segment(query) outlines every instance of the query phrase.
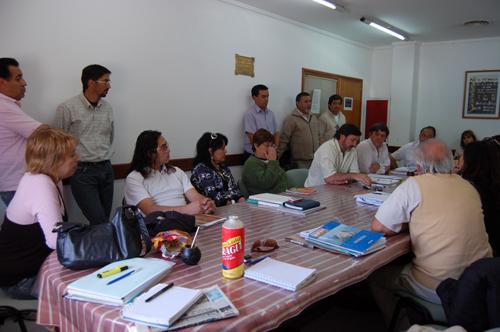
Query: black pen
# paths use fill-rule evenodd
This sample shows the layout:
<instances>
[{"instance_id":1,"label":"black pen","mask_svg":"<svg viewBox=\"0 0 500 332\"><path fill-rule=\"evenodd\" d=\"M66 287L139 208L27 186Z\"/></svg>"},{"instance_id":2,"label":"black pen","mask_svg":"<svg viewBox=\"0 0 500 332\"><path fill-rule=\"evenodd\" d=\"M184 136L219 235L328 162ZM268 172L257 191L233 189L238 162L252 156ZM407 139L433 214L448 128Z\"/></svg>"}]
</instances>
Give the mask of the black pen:
<instances>
[{"instance_id":1,"label":"black pen","mask_svg":"<svg viewBox=\"0 0 500 332\"><path fill-rule=\"evenodd\" d=\"M149 302L156 298L157 297L162 294L174 285L173 281L162 288L157 292L151 296L146 299L145 302Z\"/></svg>"}]
</instances>

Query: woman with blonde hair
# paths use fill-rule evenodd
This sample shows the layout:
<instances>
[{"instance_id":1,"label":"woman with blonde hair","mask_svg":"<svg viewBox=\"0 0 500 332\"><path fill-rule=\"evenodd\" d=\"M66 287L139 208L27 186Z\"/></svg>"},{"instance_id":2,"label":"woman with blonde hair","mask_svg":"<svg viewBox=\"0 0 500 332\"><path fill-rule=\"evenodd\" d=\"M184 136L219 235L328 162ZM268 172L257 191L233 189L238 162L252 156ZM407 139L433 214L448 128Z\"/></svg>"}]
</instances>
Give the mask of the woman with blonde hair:
<instances>
[{"instance_id":1,"label":"woman with blonde hair","mask_svg":"<svg viewBox=\"0 0 500 332\"><path fill-rule=\"evenodd\" d=\"M40 128L33 133L28 139L25 154L27 169L19 184L15 195L7 208L4 222L0 234L0 266L3 266L0 273L0 286L7 295L16 298L33 298L32 290L39 270L46 257L56 248L57 233L52 233L55 224L67 219L62 193L62 179L69 177L74 174L79 158L76 149L77 142L74 137L58 129Z\"/></svg>"}]
</instances>

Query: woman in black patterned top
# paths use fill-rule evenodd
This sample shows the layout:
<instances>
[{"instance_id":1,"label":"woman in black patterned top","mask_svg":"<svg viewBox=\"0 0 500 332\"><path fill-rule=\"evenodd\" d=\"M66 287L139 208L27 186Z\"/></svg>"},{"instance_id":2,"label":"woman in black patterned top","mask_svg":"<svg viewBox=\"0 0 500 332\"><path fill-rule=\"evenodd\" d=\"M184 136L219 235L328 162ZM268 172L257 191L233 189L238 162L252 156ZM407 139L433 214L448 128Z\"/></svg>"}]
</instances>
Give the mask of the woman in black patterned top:
<instances>
[{"instance_id":1,"label":"woman in black patterned top","mask_svg":"<svg viewBox=\"0 0 500 332\"><path fill-rule=\"evenodd\" d=\"M205 132L198 141L196 147L196 155L193 162L194 167L191 177L191 182L198 192L212 199L216 204L216 206L221 206L238 202L244 201L244 198L228 167L224 165L226 154L227 137L219 133L213 133Z\"/></svg>"}]
</instances>

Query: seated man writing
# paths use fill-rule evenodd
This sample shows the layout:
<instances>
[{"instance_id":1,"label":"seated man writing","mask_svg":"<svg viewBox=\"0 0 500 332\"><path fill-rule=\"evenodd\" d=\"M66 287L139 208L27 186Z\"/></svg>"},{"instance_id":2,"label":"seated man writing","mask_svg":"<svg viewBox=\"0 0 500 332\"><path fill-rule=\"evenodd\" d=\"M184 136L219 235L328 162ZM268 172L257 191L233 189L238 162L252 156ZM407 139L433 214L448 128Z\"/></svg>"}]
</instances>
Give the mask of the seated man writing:
<instances>
[{"instance_id":1,"label":"seated man writing","mask_svg":"<svg viewBox=\"0 0 500 332\"><path fill-rule=\"evenodd\" d=\"M323 143L316 152L305 183L306 188L323 184L346 184L352 181L358 181L366 185L371 185L371 179L365 174L360 174L359 172L356 149L355 148L359 141L361 134L360 130L354 125L350 124L344 124L336 132L334 138Z\"/></svg>"},{"instance_id":2,"label":"seated man writing","mask_svg":"<svg viewBox=\"0 0 500 332\"><path fill-rule=\"evenodd\" d=\"M133 157L130 167L130 172L126 179L125 186L125 199L128 204L135 205L146 215L156 211L175 211L191 215L214 212L215 207L214 201L198 193L191 184L186 174L179 168L169 165L170 155L170 149L164 137L157 131L148 130L141 133L137 139Z\"/></svg>"},{"instance_id":3,"label":"seated man writing","mask_svg":"<svg viewBox=\"0 0 500 332\"><path fill-rule=\"evenodd\" d=\"M447 278L458 279L466 267L480 258L491 257L492 253L483 221L483 216L479 194L471 184L456 174L452 174L452 156L445 143L434 139L429 139L419 145L415 151L418 176L409 178L397 188L379 209L372 224L372 229L390 236L401 232L406 223L409 230L414 257L412 262L403 268L396 269L380 278L374 277L374 285L379 280L391 284L382 288L403 289L428 301L439 304L440 300L435 291L440 282ZM382 310L389 308L390 299L384 298ZM379 298L376 293L375 287L375 299ZM380 269L377 273L383 273ZM391 296L389 292L386 296Z\"/></svg>"}]
</instances>

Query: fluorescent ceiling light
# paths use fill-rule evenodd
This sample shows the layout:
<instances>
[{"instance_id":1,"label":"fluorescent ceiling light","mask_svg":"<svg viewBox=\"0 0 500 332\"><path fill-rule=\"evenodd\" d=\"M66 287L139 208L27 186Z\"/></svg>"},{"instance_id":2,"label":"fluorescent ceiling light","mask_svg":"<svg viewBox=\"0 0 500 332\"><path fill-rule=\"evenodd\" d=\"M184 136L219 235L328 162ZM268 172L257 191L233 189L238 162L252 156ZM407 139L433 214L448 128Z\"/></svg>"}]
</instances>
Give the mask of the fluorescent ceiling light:
<instances>
[{"instance_id":1,"label":"fluorescent ceiling light","mask_svg":"<svg viewBox=\"0 0 500 332\"><path fill-rule=\"evenodd\" d=\"M336 9L336 5L328 1L324 0L313 0L313 1L322 5L328 7L332 9Z\"/></svg>"},{"instance_id":2,"label":"fluorescent ceiling light","mask_svg":"<svg viewBox=\"0 0 500 332\"><path fill-rule=\"evenodd\" d=\"M381 23L377 23L372 19L370 20L364 17L360 19L363 23L367 24L372 27L391 35L403 41L408 39L408 37L407 37L402 34L398 32L394 31L394 29L395 28L391 29L382 25L383 24L385 23L379 22ZM389 24L384 24L387 25Z\"/></svg>"}]
</instances>

